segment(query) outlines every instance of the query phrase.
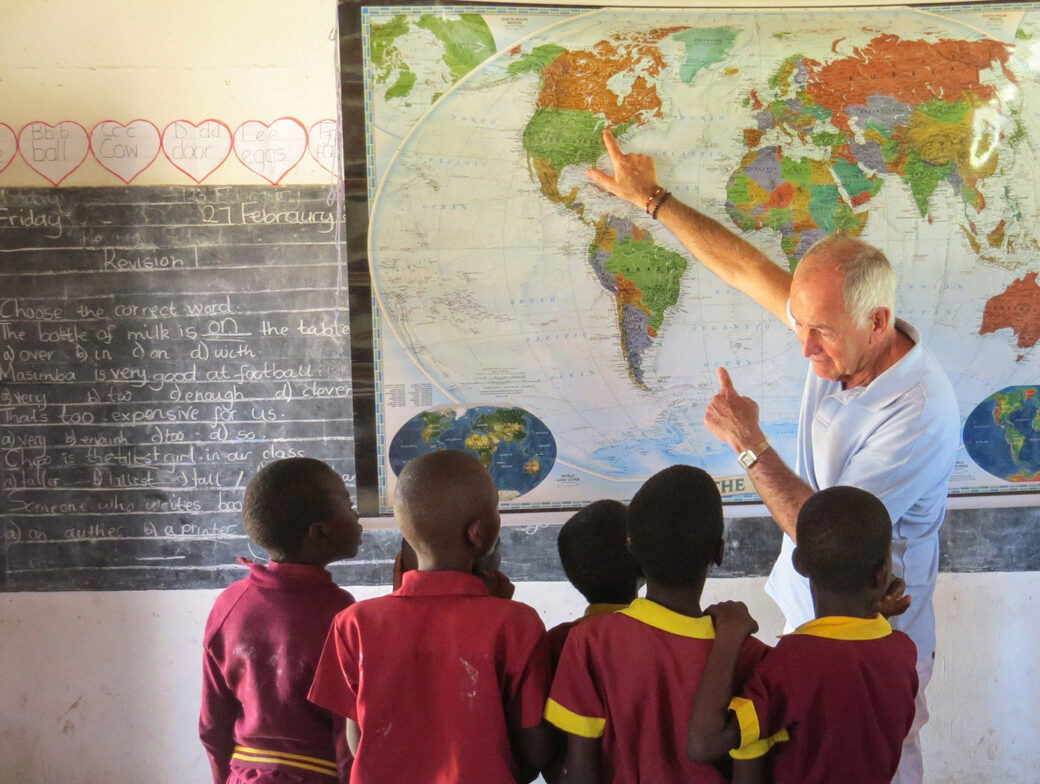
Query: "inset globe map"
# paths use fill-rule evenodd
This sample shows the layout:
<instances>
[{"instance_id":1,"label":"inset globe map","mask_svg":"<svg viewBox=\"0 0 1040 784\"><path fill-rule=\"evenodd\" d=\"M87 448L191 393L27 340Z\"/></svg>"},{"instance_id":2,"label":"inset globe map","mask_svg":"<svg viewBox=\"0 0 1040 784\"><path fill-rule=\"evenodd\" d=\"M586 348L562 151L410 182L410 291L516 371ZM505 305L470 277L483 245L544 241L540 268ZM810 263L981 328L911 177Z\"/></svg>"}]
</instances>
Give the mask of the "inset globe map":
<instances>
[{"instance_id":1,"label":"inset globe map","mask_svg":"<svg viewBox=\"0 0 1040 784\"><path fill-rule=\"evenodd\" d=\"M1005 388L984 399L968 416L963 431L963 439L967 452L975 462L987 472L1002 479L1015 482L1035 481L1040 479L1040 386L1014 386Z\"/></svg>"},{"instance_id":2,"label":"inset globe map","mask_svg":"<svg viewBox=\"0 0 1040 784\"><path fill-rule=\"evenodd\" d=\"M468 408L441 408L424 411L411 419L394 434L389 449L390 465L396 476L409 460L420 455L448 449L468 452L478 458L490 471L502 500L510 500L531 491L549 474L555 463L557 451L555 439L544 423L527 411L517 408L481 406Z\"/></svg>"}]
</instances>

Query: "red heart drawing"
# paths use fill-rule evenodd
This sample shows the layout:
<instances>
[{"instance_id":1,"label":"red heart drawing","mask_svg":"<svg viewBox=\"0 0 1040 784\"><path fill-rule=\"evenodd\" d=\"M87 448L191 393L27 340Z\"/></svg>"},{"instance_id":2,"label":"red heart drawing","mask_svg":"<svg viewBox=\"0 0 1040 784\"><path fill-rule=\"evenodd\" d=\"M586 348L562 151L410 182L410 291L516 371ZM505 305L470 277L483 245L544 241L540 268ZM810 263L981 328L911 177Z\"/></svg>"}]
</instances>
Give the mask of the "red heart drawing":
<instances>
[{"instance_id":1,"label":"red heart drawing","mask_svg":"<svg viewBox=\"0 0 1040 784\"><path fill-rule=\"evenodd\" d=\"M308 133L308 150L314 159L323 167L339 179L342 179L342 169L341 160L342 142L337 121L333 119L323 119L312 125Z\"/></svg>"},{"instance_id":2,"label":"red heart drawing","mask_svg":"<svg viewBox=\"0 0 1040 784\"><path fill-rule=\"evenodd\" d=\"M299 163L307 148L307 132L305 126L294 118L284 117L276 120L268 125L255 120L245 122L236 129L234 137L234 153L245 166L272 184L277 185L287 173Z\"/></svg>"},{"instance_id":3,"label":"red heart drawing","mask_svg":"<svg viewBox=\"0 0 1040 784\"><path fill-rule=\"evenodd\" d=\"M224 123L214 119L208 119L196 124L183 120L175 120L168 124L162 132L162 149L164 154L176 168L184 173L199 184L216 170L229 156L232 144L230 128Z\"/></svg>"},{"instance_id":4,"label":"red heart drawing","mask_svg":"<svg viewBox=\"0 0 1040 784\"><path fill-rule=\"evenodd\" d=\"M18 144L17 137L13 129L5 123L0 122L0 172L2 172L9 166L16 156L18 152Z\"/></svg>"},{"instance_id":5,"label":"red heart drawing","mask_svg":"<svg viewBox=\"0 0 1040 784\"><path fill-rule=\"evenodd\" d=\"M101 121L94 126L90 133L90 148L93 155L103 167L128 184L152 164L158 155L161 144L160 132L156 126L148 120L137 119L125 124L110 120Z\"/></svg>"},{"instance_id":6,"label":"red heart drawing","mask_svg":"<svg viewBox=\"0 0 1040 784\"><path fill-rule=\"evenodd\" d=\"M22 157L31 168L57 187L63 181L83 163L89 151L89 143L86 131L80 124L74 121L63 121L53 125L40 121L34 121L23 126L18 137L18 150Z\"/></svg>"}]
</instances>

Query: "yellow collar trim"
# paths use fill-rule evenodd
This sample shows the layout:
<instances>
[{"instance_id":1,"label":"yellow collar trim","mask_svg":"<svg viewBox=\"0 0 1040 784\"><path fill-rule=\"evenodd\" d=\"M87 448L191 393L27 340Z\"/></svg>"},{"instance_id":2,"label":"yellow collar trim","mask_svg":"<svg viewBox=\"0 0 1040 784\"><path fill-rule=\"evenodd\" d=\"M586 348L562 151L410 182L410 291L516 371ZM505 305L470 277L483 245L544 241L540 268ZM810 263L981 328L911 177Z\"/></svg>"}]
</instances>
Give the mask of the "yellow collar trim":
<instances>
[{"instance_id":1,"label":"yellow collar trim","mask_svg":"<svg viewBox=\"0 0 1040 784\"><path fill-rule=\"evenodd\" d=\"M798 627L792 634L803 634L838 640L857 641L880 639L892 634L892 628L888 620L880 614L871 619L857 618L838 616L827 616L810 621Z\"/></svg>"},{"instance_id":2,"label":"yellow collar trim","mask_svg":"<svg viewBox=\"0 0 1040 784\"><path fill-rule=\"evenodd\" d=\"M675 612L653 601L643 598L637 598L627 607L620 612L652 627L684 637L700 639L715 639L715 634L711 616L692 617Z\"/></svg>"},{"instance_id":3,"label":"yellow collar trim","mask_svg":"<svg viewBox=\"0 0 1040 784\"><path fill-rule=\"evenodd\" d=\"M583 618L597 617L603 615L610 614L626 608L629 605L623 604L601 603L593 603L588 606L583 615Z\"/></svg>"}]
</instances>

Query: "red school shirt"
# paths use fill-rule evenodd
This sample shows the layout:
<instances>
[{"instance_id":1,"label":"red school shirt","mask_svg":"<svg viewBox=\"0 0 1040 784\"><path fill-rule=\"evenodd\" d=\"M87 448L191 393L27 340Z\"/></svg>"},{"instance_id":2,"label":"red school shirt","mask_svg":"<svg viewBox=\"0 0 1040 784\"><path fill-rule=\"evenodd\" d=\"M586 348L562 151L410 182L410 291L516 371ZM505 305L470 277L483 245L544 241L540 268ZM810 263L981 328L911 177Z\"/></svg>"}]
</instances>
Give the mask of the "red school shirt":
<instances>
[{"instance_id":1,"label":"red school shirt","mask_svg":"<svg viewBox=\"0 0 1040 784\"><path fill-rule=\"evenodd\" d=\"M199 733L209 757L215 784L226 783L231 772L257 783L286 780L282 774L292 773L296 781L329 783L346 776L351 762L342 719L305 699L327 634L335 616L355 601L350 594L335 585L329 572L318 566L272 562L266 566L239 559L251 569L248 577L232 584L218 597L208 617L204 637L203 688Z\"/></svg>"},{"instance_id":2,"label":"red school shirt","mask_svg":"<svg viewBox=\"0 0 1040 784\"><path fill-rule=\"evenodd\" d=\"M740 724L742 747L785 729L790 738L774 747L773 771L777 784L841 781L845 784L889 783L899 763L903 743L915 715L914 701L918 686L915 645L905 633L893 631L888 621L880 616L870 619L829 616L812 620L785 637L763 658L739 696L729 704Z\"/></svg>"},{"instance_id":3,"label":"red school shirt","mask_svg":"<svg viewBox=\"0 0 1040 784\"><path fill-rule=\"evenodd\" d=\"M587 738L602 737L602 781L607 782L723 782L727 781L711 763L694 763L687 758L686 747L690 710L715 634L710 616L694 617L679 614L651 600L638 598L627 608L602 617L587 619L570 631L553 682L544 717L563 731ZM768 648L754 637L743 643L737 670L738 686Z\"/></svg>"},{"instance_id":4,"label":"red school shirt","mask_svg":"<svg viewBox=\"0 0 1040 784\"><path fill-rule=\"evenodd\" d=\"M563 622L551 628L546 633L552 660L554 664L558 661L570 630L581 622L593 617L597 617L618 611L628 606L624 604L602 603L593 603L588 605L582 617L574 620Z\"/></svg>"},{"instance_id":5,"label":"red school shirt","mask_svg":"<svg viewBox=\"0 0 1040 784\"><path fill-rule=\"evenodd\" d=\"M539 725L551 675L544 627L536 611L522 603L490 596L480 578L459 571L405 572L401 588L390 595L359 602L338 615L327 640L309 696L315 703L357 722L362 732L349 781L366 784L414 782L508 784L515 782L508 730Z\"/></svg>"}]
</instances>

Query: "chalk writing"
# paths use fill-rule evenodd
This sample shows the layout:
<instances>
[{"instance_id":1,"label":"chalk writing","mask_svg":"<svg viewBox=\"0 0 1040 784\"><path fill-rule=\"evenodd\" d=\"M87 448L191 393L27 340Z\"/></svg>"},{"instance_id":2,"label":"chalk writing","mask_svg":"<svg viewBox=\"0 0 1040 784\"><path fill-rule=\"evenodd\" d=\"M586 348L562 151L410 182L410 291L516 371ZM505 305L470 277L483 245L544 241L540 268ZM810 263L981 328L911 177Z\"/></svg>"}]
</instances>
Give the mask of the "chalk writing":
<instances>
[{"instance_id":1,"label":"chalk writing","mask_svg":"<svg viewBox=\"0 0 1040 784\"><path fill-rule=\"evenodd\" d=\"M68 188L47 199L36 189L0 189L0 514L5 545L0 578L4 590L211 586L248 548L239 521L243 489L259 466L278 458L305 455L321 458L353 482L354 466L349 322L334 232L336 218L324 188ZM141 126L114 124L96 133L128 145ZM200 126L195 137L171 135L201 149L209 143Z\"/></svg>"}]
</instances>

